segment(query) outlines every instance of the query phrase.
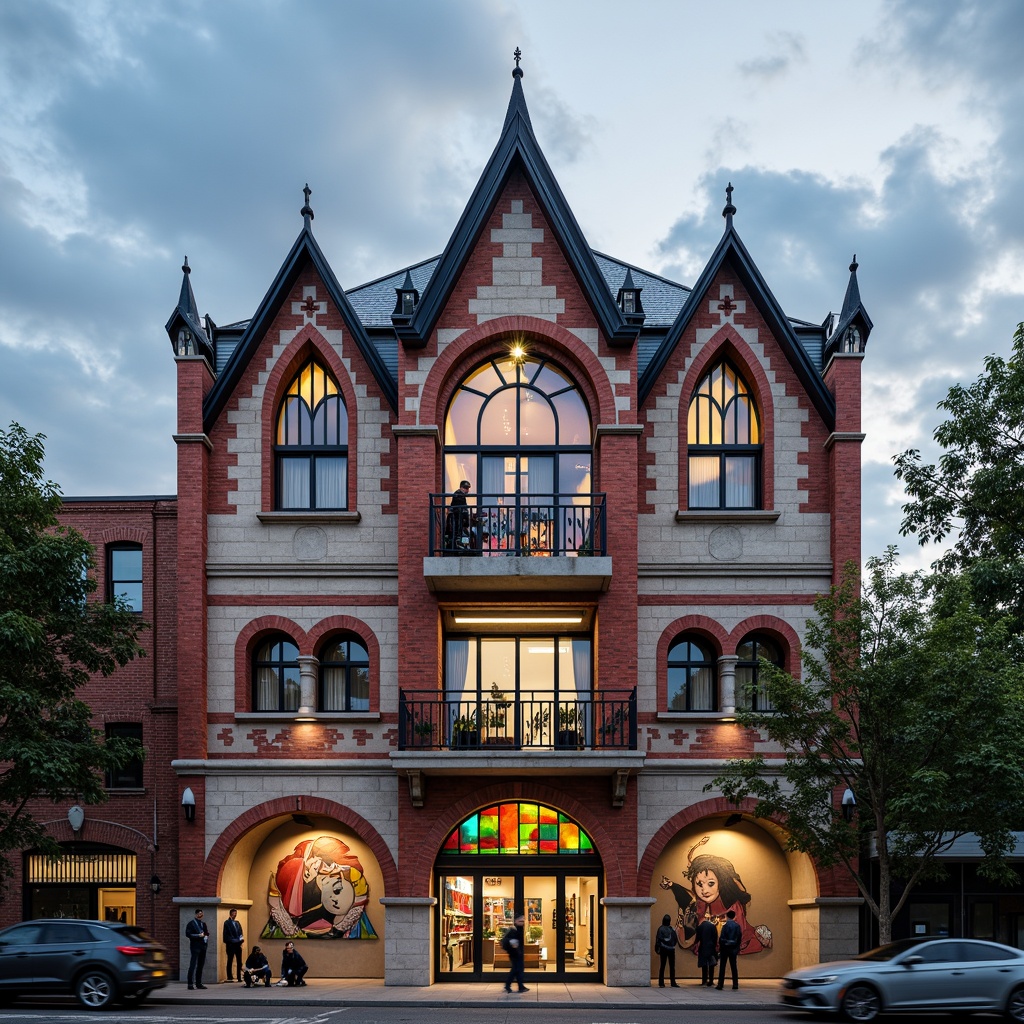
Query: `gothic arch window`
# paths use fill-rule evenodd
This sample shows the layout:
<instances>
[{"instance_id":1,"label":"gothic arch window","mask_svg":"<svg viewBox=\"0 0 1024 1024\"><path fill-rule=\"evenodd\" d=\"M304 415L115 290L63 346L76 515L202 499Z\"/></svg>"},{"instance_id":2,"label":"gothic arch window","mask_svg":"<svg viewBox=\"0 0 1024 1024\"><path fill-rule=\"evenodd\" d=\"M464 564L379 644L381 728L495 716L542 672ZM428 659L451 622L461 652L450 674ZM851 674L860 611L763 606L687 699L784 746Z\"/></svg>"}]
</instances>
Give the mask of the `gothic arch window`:
<instances>
[{"instance_id":1,"label":"gothic arch window","mask_svg":"<svg viewBox=\"0 0 1024 1024\"><path fill-rule=\"evenodd\" d=\"M288 386L278 414L275 437L275 481L276 507L281 510L343 510L348 508L348 413L337 384L319 362L311 357L301 368Z\"/></svg>"},{"instance_id":2,"label":"gothic arch window","mask_svg":"<svg viewBox=\"0 0 1024 1024\"><path fill-rule=\"evenodd\" d=\"M714 653L705 639L689 634L683 634L674 641L669 649L667 659L667 694L669 711L696 712L714 712L718 705L717 665Z\"/></svg>"},{"instance_id":3,"label":"gothic arch window","mask_svg":"<svg viewBox=\"0 0 1024 1024\"><path fill-rule=\"evenodd\" d=\"M350 634L332 636L320 651L319 688L318 706L321 712L370 711L370 662L367 648L357 636Z\"/></svg>"},{"instance_id":4,"label":"gothic arch window","mask_svg":"<svg viewBox=\"0 0 1024 1024\"><path fill-rule=\"evenodd\" d=\"M695 387L689 403L687 431L688 461L688 508L693 509L753 509L761 507L761 487L762 433L756 402L745 380L729 362L723 359L714 366Z\"/></svg>"},{"instance_id":5,"label":"gothic arch window","mask_svg":"<svg viewBox=\"0 0 1024 1024\"><path fill-rule=\"evenodd\" d=\"M769 699L765 685L760 678L760 666L759 661L762 657L775 666L782 667L782 657L778 645L771 639L761 634L751 634L742 641L737 649L738 660L736 668L736 696L737 706L757 711L773 711L774 706Z\"/></svg>"},{"instance_id":6,"label":"gothic arch window","mask_svg":"<svg viewBox=\"0 0 1024 1024\"><path fill-rule=\"evenodd\" d=\"M283 634L275 634L263 640L256 649L253 660L253 710L261 712L275 711L294 712L298 710L300 703L300 675L298 659L298 648L290 638Z\"/></svg>"},{"instance_id":7,"label":"gothic arch window","mask_svg":"<svg viewBox=\"0 0 1024 1024\"><path fill-rule=\"evenodd\" d=\"M566 371L547 358L512 354L490 359L470 372L454 393L445 418L444 447L445 490L453 493L461 480L470 480L470 502L487 511L492 529L488 532L497 544L500 535L504 546L515 522L521 531L525 523L538 522L552 524L562 549L574 550L585 544L586 516L572 514L570 507L590 504L592 488L592 429L589 411L579 388ZM518 520L508 509L527 510Z\"/></svg>"}]
</instances>

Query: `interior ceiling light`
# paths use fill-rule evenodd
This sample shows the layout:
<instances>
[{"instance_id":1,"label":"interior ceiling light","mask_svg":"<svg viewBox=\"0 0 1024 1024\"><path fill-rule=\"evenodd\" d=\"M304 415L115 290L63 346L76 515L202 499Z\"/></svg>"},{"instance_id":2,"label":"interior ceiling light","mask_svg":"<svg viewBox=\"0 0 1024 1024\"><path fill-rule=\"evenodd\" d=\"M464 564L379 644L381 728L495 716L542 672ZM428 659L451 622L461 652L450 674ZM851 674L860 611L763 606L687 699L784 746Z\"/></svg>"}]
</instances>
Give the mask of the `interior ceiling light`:
<instances>
[{"instance_id":1,"label":"interior ceiling light","mask_svg":"<svg viewBox=\"0 0 1024 1024\"><path fill-rule=\"evenodd\" d=\"M456 613L453 620L457 624L510 624L534 625L561 624L580 624L583 620L583 614L539 616L500 615L461 615Z\"/></svg>"}]
</instances>

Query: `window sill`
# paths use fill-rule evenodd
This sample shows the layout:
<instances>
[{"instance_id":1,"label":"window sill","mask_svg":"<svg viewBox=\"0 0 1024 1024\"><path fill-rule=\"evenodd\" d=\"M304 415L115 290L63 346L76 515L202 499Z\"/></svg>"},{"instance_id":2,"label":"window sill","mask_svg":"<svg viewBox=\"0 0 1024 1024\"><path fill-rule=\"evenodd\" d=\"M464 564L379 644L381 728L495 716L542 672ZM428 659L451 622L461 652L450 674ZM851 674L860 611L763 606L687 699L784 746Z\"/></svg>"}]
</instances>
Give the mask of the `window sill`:
<instances>
[{"instance_id":1,"label":"window sill","mask_svg":"<svg viewBox=\"0 0 1024 1024\"><path fill-rule=\"evenodd\" d=\"M346 525L357 525L361 519L361 514L357 511L331 511L297 510L289 511L257 512L257 517L260 522L267 524L281 523L286 524L319 524L328 523Z\"/></svg>"},{"instance_id":2,"label":"window sill","mask_svg":"<svg viewBox=\"0 0 1024 1024\"><path fill-rule=\"evenodd\" d=\"M692 510L680 509L675 514L675 522L686 523L700 522L739 523L773 523L779 519L781 512L774 510L725 510L703 509Z\"/></svg>"},{"instance_id":3,"label":"window sill","mask_svg":"<svg viewBox=\"0 0 1024 1024\"><path fill-rule=\"evenodd\" d=\"M315 712L307 718L303 718L299 724L338 722L377 722L381 720L381 712ZM263 712L245 711L234 714L234 721L241 723L255 723L262 722L267 723L296 724L296 712L271 711Z\"/></svg>"},{"instance_id":4,"label":"window sill","mask_svg":"<svg viewBox=\"0 0 1024 1024\"><path fill-rule=\"evenodd\" d=\"M108 797L127 796L135 796L146 795L147 791L146 787L105 787L105 792Z\"/></svg>"}]
</instances>

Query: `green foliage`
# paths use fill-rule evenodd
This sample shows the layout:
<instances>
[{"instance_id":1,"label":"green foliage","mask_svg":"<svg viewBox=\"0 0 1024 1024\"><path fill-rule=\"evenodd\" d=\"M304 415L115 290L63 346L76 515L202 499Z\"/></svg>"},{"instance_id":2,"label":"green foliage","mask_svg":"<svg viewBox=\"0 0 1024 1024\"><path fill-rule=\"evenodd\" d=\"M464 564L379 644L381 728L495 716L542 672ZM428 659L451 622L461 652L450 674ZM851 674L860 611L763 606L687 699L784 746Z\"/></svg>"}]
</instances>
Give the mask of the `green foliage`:
<instances>
[{"instance_id":1,"label":"green foliage","mask_svg":"<svg viewBox=\"0 0 1024 1024\"><path fill-rule=\"evenodd\" d=\"M93 567L91 546L78 532L59 526L60 493L54 483L43 480L43 436L30 436L20 425L0 432L0 651L0 854L33 846L54 855L58 848L28 810L30 800L101 802L105 797L102 773L143 755L136 742L119 738L104 744L90 724L91 710L75 694L95 672L106 676L143 653L136 638L145 624L125 607L88 600L97 585L87 570ZM0 855L0 891L11 873L7 859Z\"/></svg>"},{"instance_id":2,"label":"green foliage","mask_svg":"<svg viewBox=\"0 0 1024 1024\"><path fill-rule=\"evenodd\" d=\"M1024 503L1019 499L1024 487L1024 322L1016 327L1010 359L991 356L985 360L985 372L971 386L954 385L939 406L949 417L932 434L944 452L936 465L923 464L918 450L909 449L894 459L897 479L901 480L910 500L903 507L902 534L917 536L922 543L956 537L953 547L937 564L945 572L965 571L978 605L986 611L1012 615L1015 633L1024 632Z\"/></svg>"},{"instance_id":3,"label":"green foliage","mask_svg":"<svg viewBox=\"0 0 1024 1024\"><path fill-rule=\"evenodd\" d=\"M738 712L737 719L777 745L781 756L760 755L731 763L728 771L711 783L735 803L754 797L757 815L785 822L790 848L810 854L821 866L844 865L879 921L881 940L889 937L892 921L916 880L942 872L939 856L958 836L977 832L985 855L980 870L995 881L1013 876L1004 859L1012 846L1011 832L1024 818L1024 737L1018 726L1024 709L1024 674L1008 653L1010 637L1006 620L992 621L978 612L963 581L947 579L938 595L922 574L900 574L895 548L870 561L863 597L855 564L847 565L841 584L815 602L815 616L808 625L799 679L761 660L759 670L775 712ZM857 860L868 841L876 845L881 886L877 904ZM852 821L845 820L839 800L847 787L858 801ZM900 886L895 905L890 899L890 883Z\"/></svg>"}]
</instances>

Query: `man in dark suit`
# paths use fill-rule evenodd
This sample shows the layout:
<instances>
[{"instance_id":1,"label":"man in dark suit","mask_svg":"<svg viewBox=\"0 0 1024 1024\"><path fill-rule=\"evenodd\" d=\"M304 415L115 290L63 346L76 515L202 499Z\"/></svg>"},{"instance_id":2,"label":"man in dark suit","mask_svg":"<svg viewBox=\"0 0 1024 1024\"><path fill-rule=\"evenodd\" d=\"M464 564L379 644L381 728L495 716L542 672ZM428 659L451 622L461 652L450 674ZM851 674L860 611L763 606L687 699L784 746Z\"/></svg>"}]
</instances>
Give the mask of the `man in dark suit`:
<instances>
[{"instance_id":1,"label":"man in dark suit","mask_svg":"<svg viewBox=\"0 0 1024 1024\"><path fill-rule=\"evenodd\" d=\"M203 909L196 909L193 919L188 922L185 929L185 937L189 940L190 960L187 976L188 989L205 989L202 979L209 937L209 930L203 919Z\"/></svg>"},{"instance_id":2,"label":"man in dark suit","mask_svg":"<svg viewBox=\"0 0 1024 1024\"><path fill-rule=\"evenodd\" d=\"M222 931L222 940L226 948L227 958L227 982L236 980L232 973L232 962L237 960L237 980L242 982L242 953L244 938L242 927L237 918L238 914L237 909L232 908L229 913L229 917L225 920Z\"/></svg>"},{"instance_id":3,"label":"man in dark suit","mask_svg":"<svg viewBox=\"0 0 1024 1024\"><path fill-rule=\"evenodd\" d=\"M525 919L524 915L520 914L514 918L514 926L506 932L501 941L501 947L508 954L510 965L510 970L505 983L505 992L511 992L512 981L516 981L520 993L527 992L528 988L524 985L524 929Z\"/></svg>"}]
</instances>

